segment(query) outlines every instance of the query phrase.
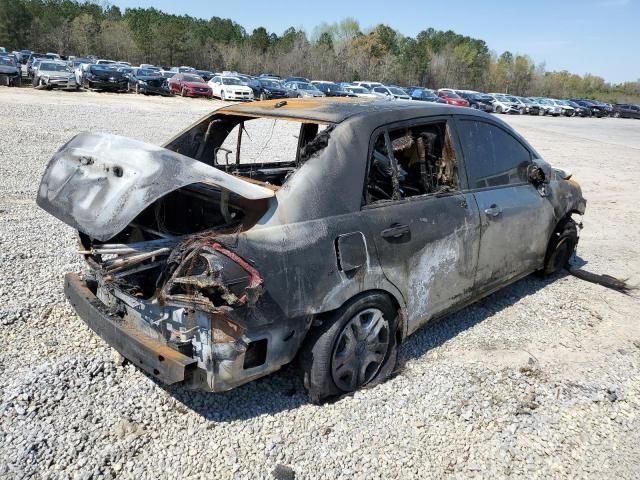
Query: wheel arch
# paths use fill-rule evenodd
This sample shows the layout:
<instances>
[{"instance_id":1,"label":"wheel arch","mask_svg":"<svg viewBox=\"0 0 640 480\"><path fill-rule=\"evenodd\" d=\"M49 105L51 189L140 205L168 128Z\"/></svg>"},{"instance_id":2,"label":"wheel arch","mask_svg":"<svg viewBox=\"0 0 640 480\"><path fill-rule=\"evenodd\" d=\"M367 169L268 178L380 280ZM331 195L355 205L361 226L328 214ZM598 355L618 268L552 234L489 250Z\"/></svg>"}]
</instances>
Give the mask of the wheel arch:
<instances>
[{"instance_id":1,"label":"wheel arch","mask_svg":"<svg viewBox=\"0 0 640 480\"><path fill-rule=\"evenodd\" d=\"M321 322L323 317L330 315L336 311L346 307L349 304L356 301L362 297L374 294L381 294L387 297L393 306L397 313L396 336L396 340L399 344L407 335L407 328L405 310L406 312L406 304L399 290L390 283L385 281L382 285L369 288L347 296L341 295L339 298L336 294L325 302L325 305L331 305L315 315Z\"/></svg>"}]
</instances>

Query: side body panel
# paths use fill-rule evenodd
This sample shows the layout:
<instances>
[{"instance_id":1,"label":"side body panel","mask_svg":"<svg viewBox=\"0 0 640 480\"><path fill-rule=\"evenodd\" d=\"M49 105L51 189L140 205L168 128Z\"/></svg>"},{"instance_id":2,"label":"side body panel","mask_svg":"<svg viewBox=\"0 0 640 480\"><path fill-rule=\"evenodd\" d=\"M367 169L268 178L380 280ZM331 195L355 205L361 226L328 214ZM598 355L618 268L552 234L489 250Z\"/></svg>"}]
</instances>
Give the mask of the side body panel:
<instances>
[{"instance_id":1,"label":"side body panel","mask_svg":"<svg viewBox=\"0 0 640 480\"><path fill-rule=\"evenodd\" d=\"M470 194L452 194L443 197L431 196L415 197L403 202L376 208L370 208L363 211L369 230L370 237L374 240L380 261L387 279L401 291L407 304L406 313L407 331L411 333L424 323L454 305L463 303L472 295L480 237L479 219L475 202ZM397 238L384 236L383 231L399 226L407 226L407 233Z\"/></svg>"}]
</instances>

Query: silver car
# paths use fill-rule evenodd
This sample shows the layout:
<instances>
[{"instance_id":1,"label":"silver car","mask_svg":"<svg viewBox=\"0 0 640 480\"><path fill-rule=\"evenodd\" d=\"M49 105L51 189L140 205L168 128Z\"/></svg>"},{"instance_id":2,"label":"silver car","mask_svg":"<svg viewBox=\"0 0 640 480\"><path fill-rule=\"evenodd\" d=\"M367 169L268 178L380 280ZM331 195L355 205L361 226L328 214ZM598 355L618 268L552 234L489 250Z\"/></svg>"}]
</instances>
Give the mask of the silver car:
<instances>
[{"instance_id":1,"label":"silver car","mask_svg":"<svg viewBox=\"0 0 640 480\"><path fill-rule=\"evenodd\" d=\"M65 62L59 61L43 60L34 71L33 85L37 88L51 89L55 88L66 89L79 89L79 85L76 81L75 73L72 68Z\"/></svg>"}]
</instances>

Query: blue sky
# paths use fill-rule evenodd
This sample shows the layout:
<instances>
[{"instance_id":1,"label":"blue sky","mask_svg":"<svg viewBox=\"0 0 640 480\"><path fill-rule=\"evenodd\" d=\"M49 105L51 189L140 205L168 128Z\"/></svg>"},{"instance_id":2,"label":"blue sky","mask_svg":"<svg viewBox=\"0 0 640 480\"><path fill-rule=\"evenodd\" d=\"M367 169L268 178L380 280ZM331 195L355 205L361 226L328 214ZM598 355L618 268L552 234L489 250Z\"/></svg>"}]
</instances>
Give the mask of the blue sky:
<instances>
[{"instance_id":1,"label":"blue sky","mask_svg":"<svg viewBox=\"0 0 640 480\"><path fill-rule=\"evenodd\" d=\"M428 27L456 32L485 40L490 49L500 53L505 50L529 54L537 63L545 61L547 70L567 70L579 74L592 73L614 82L640 79L640 0L548 0L530 1L498 0L490 2L459 0L455 2L407 0L400 2L385 0L371 0L364 2L332 0L311 1L307 0L269 2L250 0L232 0L217 2L209 0L183 0L179 2L168 0L110 0L121 8L153 6L168 13L184 14L207 19L213 16L230 18L245 27L248 32L259 25L279 34L290 26L304 29L311 35L315 26L322 22L332 23L347 17L357 18L363 30L384 22L405 35L413 36Z\"/></svg>"}]
</instances>

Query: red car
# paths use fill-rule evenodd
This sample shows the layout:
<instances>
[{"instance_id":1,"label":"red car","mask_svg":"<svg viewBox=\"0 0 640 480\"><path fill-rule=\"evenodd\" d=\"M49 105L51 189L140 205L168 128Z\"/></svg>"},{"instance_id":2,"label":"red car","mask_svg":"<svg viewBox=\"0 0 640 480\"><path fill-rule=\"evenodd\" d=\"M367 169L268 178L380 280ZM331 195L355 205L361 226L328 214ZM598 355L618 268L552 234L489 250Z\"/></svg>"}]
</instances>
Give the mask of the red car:
<instances>
[{"instance_id":1,"label":"red car","mask_svg":"<svg viewBox=\"0 0 640 480\"><path fill-rule=\"evenodd\" d=\"M212 90L202 77L191 73L178 73L170 78L168 82L170 91L174 93L178 93L184 97L197 97L202 96L210 99L213 97Z\"/></svg>"},{"instance_id":2,"label":"red car","mask_svg":"<svg viewBox=\"0 0 640 480\"><path fill-rule=\"evenodd\" d=\"M444 99L447 103L451 105L469 107L469 102L454 92L450 90L439 90L435 93L437 93L438 97Z\"/></svg>"}]
</instances>

